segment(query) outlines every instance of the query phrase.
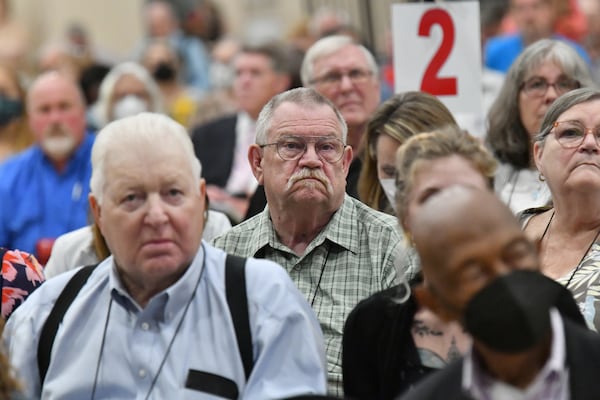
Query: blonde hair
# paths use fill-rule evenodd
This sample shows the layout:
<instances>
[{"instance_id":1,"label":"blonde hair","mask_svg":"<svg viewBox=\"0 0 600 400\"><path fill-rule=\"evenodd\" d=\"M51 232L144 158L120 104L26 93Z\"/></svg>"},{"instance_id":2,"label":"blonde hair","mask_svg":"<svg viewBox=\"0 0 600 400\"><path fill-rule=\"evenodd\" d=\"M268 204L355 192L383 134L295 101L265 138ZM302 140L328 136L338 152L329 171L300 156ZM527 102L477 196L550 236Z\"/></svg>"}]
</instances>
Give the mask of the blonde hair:
<instances>
[{"instance_id":1,"label":"blonde hair","mask_svg":"<svg viewBox=\"0 0 600 400\"><path fill-rule=\"evenodd\" d=\"M475 169L488 179L490 188L492 188L497 162L488 150L475 138L466 132L462 131L457 127L447 127L447 128L431 132L418 134L409 139L398 151L396 161L397 174L396 183L396 199L398 216L401 221L406 217L409 195L413 188L415 173L421 161L429 161L456 155L462 157L471 163Z\"/></svg>"}]
</instances>

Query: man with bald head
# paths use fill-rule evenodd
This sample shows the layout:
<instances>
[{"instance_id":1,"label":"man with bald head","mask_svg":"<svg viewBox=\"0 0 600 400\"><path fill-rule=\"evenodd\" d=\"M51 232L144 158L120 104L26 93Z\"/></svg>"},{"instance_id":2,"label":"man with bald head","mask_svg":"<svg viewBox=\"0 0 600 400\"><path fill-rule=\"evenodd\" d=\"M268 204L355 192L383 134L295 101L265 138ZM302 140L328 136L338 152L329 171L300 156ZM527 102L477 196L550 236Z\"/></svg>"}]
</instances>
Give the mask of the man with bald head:
<instances>
[{"instance_id":1,"label":"man with bald head","mask_svg":"<svg viewBox=\"0 0 600 400\"><path fill-rule=\"evenodd\" d=\"M68 77L53 71L42 74L33 82L27 95L27 109L30 127L37 141L31 148L6 160L0 167L0 196L2 203L0 210L0 246L15 248L36 254L43 264L48 257L53 239L66 232L82 227L88 223L88 189L91 172L90 154L94 138L91 132L86 132L85 103L77 84Z\"/></svg>"},{"instance_id":2,"label":"man with bald head","mask_svg":"<svg viewBox=\"0 0 600 400\"><path fill-rule=\"evenodd\" d=\"M524 234L509 209L492 193L464 187L454 186L431 197L416 214L412 230L414 242L420 257L425 283L414 292L419 302L437 313L443 320L458 320L474 339L472 347L461 360L430 376L402 398L407 399L600 399L600 386L596 384L595 372L600 368L600 337L585 328L582 318L569 292L559 284L539 273L538 249Z\"/></svg>"}]
</instances>

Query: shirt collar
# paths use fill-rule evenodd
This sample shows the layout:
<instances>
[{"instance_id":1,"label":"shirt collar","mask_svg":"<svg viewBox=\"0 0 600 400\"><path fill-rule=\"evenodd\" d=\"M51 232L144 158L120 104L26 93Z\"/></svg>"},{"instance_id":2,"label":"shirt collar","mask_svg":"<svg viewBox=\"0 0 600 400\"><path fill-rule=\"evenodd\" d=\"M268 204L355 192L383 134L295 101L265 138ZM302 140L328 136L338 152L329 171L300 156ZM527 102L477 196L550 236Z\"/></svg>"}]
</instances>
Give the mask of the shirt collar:
<instances>
[{"instance_id":1,"label":"shirt collar","mask_svg":"<svg viewBox=\"0 0 600 400\"><path fill-rule=\"evenodd\" d=\"M346 194L341 207L335 212L329 222L325 227L310 244L306 249L305 254L309 254L314 248L320 246L326 239L338 245L355 254L358 253L360 244L358 239L358 235L342 234L342 232L357 232L358 228L350 226L357 223L357 213L350 197ZM250 247L250 254L256 255L259 251L267 245L275 249L290 252L292 251L282 244L278 238L273 226L270 216L268 204L263 211L258 215L257 228L257 235Z\"/></svg>"},{"instance_id":2,"label":"shirt collar","mask_svg":"<svg viewBox=\"0 0 600 400\"><path fill-rule=\"evenodd\" d=\"M554 375L564 380L567 372L565 364L566 360L566 346L564 328L560 314L555 308L550 310L550 315L552 334L552 340L550 354L548 359L540 371L531 383L526 390L531 388L537 384L542 383ZM482 393L489 389L489 385L495 382L495 379L489 376L483 369L473 351L472 345L464 356L462 380L462 388L476 398L489 398Z\"/></svg>"},{"instance_id":3,"label":"shirt collar","mask_svg":"<svg viewBox=\"0 0 600 400\"><path fill-rule=\"evenodd\" d=\"M185 308L195 290L204 268L205 252L204 246L202 245L188 268L179 280L169 287L151 298L146 307L142 310L139 306L126 290L118 273L112 255L110 258L111 267L109 277L109 286L113 300L131 312L138 313L149 312L153 314L153 318L162 321L167 321L173 318L177 313Z\"/></svg>"}]
</instances>

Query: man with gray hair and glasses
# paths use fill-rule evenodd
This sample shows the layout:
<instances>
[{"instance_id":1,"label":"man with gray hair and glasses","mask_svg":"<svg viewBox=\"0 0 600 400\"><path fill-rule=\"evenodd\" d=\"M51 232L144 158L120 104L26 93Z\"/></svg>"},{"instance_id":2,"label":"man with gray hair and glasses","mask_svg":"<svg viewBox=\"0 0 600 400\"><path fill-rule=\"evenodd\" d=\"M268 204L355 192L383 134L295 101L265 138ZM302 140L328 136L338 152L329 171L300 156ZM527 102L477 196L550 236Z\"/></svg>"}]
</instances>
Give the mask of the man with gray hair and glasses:
<instances>
[{"instance_id":1,"label":"man with gray hair and glasses","mask_svg":"<svg viewBox=\"0 0 600 400\"><path fill-rule=\"evenodd\" d=\"M316 312L325 336L328 367L328 393L339 396L342 392L341 349L343 326L347 315L360 300L375 292L392 286L398 282L399 274L409 267L408 259L396 257L405 246L395 218L373 210L345 193L346 177L353 155L353 149L347 143L347 128L343 116L330 101L313 89L296 88L273 97L261 112L258 119L256 143L249 149L249 159L254 174L260 184L264 186L268 204L262 213L236 226L213 242L230 254L246 257L268 258L283 266Z\"/></svg>"},{"instance_id":2,"label":"man with gray hair and glasses","mask_svg":"<svg viewBox=\"0 0 600 400\"><path fill-rule=\"evenodd\" d=\"M314 43L306 52L301 68L301 77L303 85L314 89L327 98L339 109L348 126L348 145L352 148L354 156L350 168L347 179L348 184L346 190L351 196L358 198L357 185L361 167L360 154L362 150L362 137L366 131L368 121L382 99L378 69L374 56L363 46L354 42L354 38L344 35L336 35L323 38Z\"/></svg>"}]
</instances>

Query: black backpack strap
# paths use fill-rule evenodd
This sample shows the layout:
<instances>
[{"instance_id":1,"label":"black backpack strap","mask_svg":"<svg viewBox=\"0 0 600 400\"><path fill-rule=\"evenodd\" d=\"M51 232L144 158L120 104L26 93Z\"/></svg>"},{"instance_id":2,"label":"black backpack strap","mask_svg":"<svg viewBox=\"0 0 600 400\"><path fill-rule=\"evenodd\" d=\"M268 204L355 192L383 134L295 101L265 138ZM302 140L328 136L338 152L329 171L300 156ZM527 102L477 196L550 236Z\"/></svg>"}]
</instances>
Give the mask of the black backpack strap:
<instances>
[{"instance_id":1,"label":"black backpack strap","mask_svg":"<svg viewBox=\"0 0 600 400\"><path fill-rule=\"evenodd\" d=\"M45 322L40 335L37 354L39 374L40 376L40 385L43 385L50 361L52 348L58 328L67 310L98 264L85 266L75 273L68 282L57 299L50 313Z\"/></svg>"},{"instance_id":2,"label":"black backpack strap","mask_svg":"<svg viewBox=\"0 0 600 400\"><path fill-rule=\"evenodd\" d=\"M245 267L246 259L237 256L227 255L225 269L225 284L227 301L233 321L239 350L245 370L246 380L248 380L253 367L253 360L252 341L248 311L248 307L245 276Z\"/></svg>"}]
</instances>

